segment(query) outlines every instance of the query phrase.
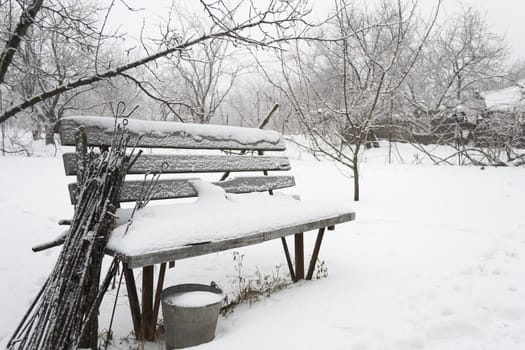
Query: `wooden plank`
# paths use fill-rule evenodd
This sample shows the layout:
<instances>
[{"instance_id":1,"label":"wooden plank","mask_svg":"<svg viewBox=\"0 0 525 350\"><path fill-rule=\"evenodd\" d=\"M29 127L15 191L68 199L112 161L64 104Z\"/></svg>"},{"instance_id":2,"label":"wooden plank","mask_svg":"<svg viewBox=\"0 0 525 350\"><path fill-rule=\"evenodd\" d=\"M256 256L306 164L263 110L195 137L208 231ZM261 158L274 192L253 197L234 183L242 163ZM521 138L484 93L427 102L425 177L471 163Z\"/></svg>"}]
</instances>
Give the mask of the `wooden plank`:
<instances>
[{"instance_id":1,"label":"wooden plank","mask_svg":"<svg viewBox=\"0 0 525 350\"><path fill-rule=\"evenodd\" d=\"M287 157L252 156L230 155L177 155L155 154L143 154L136 161L129 170L127 174L143 174L149 171L161 171L165 174L172 173L198 173L221 172L271 171L283 171L291 169L289 161ZM63 156L64 166L66 175L77 175L77 166L76 155L73 153L65 153Z\"/></svg>"},{"instance_id":2,"label":"wooden plank","mask_svg":"<svg viewBox=\"0 0 525 350\"><path fill-rule=\"evenodd\" d=\"M192 246L185 246L174 249L167 250L135 256L121 256L121 259L127 261L130 266L139 267L146 265L160 263L167 261L182 259L226 250L246 246L260 243L264 241L264 237L263 234L253 234L255 235L215 242L211 242ZM115 252L108 250L107 253L111 255L115 255ZM176 256L177 258L172 258L172 256Z\"/></svg>"},{"instance_id":3,"label":"wooden plank","mask_svg":"<svg viewBox=\"0 0 525 350\"><path fill-rule=\"evenodd\" d=\"M282 136L277 132L252 128L212 125L205 125L185 123L129 119L127 126L130 137L130 145L137 143L138 147L165 148L211 149L282 151L286 148ZM113 132L114 118L110 117L67 117L60 120L60 133L62 145L73 146L75 132L79 127L84 126L89 146L110 146Z\"/></svg>"},{"instance_id":4,"label":"wooden plank","mask_svg":"<svg viewBox=\"0 0 525 350\"><path fill-rule=\"evenodd\" d=\"M215 182L213 183L223 188L226 192L231 193L265 192L274 189L281 189L295 186L295 180L293 176L256 176L254 177L237 177L230 180L219 182Z\"/></svg>"},{"instance_id":5,"label":"wooden plank","mask_svg":"<svg viewBox=\"0 0 525 350\"><path fill-rule=\"evenodd\" d=\"M343 214L332 217L319 220L309 220L297 225L274 230L265 233L265 241L274 239L294 234L298 232L305 232L315 230L317 230L322 227L325 227L355 220L355 212L349 212L344 214Z\"/></svg>"},{"instance_id":6,"label":"wooden plank","mask_svg":"<svg viewBox=\"0 0 525 350\"><path fill-rule=\"evenodd\" d=\"M225 189L226 192L231 193L263 192L274 189L280 189L294 186L295 182L293 176L256 176L254 177L239 177L224 181L212 183ZM194 197L198 195L188 181L192 179L167 179L159 181L152 196L152 200ZM143 185L143 181L126 181L121 188L120 202L133 202L137 200L141 192ZM71 183L69 187L71 203L75 204L76 199L75 192L77 187L77 183Z\"/></svg>"},{"instance_id":7,"label":"wooden plank","mask_svg":"<svg viewBox=\"0 0 525 350\"><path fill-rule=\"evenodd\" d=\"M295 234L298 232L305 232L350 221L355 219L355 212L349 212L347 213L320 220L313 219L299 224L274 230L262 232L242 237L213 242L205 243L193 246L186 246L135 256L124 256L108 249L106 254L115 255L119 255L119 258L127 263L133 268L175 260L198 256L244 246L256 244L273 239Z\"/></svg>"}]
</instances>

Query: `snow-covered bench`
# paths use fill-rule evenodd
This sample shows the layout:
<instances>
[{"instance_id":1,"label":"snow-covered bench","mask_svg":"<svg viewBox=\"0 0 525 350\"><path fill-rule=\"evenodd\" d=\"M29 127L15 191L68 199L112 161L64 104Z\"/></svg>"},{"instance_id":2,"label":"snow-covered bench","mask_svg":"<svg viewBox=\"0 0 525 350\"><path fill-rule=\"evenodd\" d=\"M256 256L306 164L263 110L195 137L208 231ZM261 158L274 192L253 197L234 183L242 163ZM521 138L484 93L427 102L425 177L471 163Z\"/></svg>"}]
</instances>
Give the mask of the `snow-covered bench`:
<instances>
[{"instance_id":1,"label":"snow-covered bench","mask_svg":"<svg viewBox=\"0 0 525 350\"><path fill-rule=\"evenodd\" d=\"M356 216L346 203L310 203L273 191L295 186L293 175L269 176L267 172L291 170L288 158L282 155L264 156L264 152L270 151L274 154L285 150L284 140L278 132L249 128L135 120L130 119L127 125L133 145L137 141L139 147L157 149L162 151L144 152L132 166L121 193L120 202L134 202L139 198L143 185L143 179L131 179L134 174L144 174L149 171L162 169L163 176L172 176L158 181L152 200L178 199L196 197L194 201L157 201L136 212L126 234L127 221L133 209L124 206L118 212L119 220L109 239L107 253L117 257L122 261L134 327L137 336L149 340L154 337L162 288L167 264L177 260L259 243L274 239L281 239L291 276L294 281L312 278L325 229L334 230L334 225L353 220ZM86 132L88 146L109 147L115 119L103 117L69 117L61 120L60 129L62 144L66 146L76 146L76 135L80 127ZM303 231L319 230L306 276L304 262ZM64 160L66 175L77 175L76 153L65 153ZM134 276L133 268L142 268L142 305L140 305ZM294 234L295 265L293 264L285 237ZM160 264L157 286L154 294L154 267ZM69 187L73 204L76 186L73 182ZM244 176L228 179L229 173L244 172ZM211 173L215 173L216 181L209 182ZM188 179L178 174L191 174Z\"/></svg>"}]
</instances>

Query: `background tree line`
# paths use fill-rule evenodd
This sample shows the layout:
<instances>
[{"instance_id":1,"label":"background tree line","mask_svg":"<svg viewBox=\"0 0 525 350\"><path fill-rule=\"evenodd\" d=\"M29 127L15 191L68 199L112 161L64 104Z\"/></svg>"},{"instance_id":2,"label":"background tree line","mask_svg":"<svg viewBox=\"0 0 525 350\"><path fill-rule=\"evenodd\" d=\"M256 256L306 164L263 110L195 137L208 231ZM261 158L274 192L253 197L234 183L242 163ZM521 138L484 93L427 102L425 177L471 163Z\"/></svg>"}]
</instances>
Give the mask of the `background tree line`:
<instances>
[{"instance_id":1,"label":"background tree line","mask_svg":"<svg viewBox=\"0 0 525 350\"><path fill-rule=\"evenodd\" d=\"M2 152L17 152L25 149L22 135L30 132L33 139L44 138L46 143L53 144L56 121L69 114L108 114L108 103L120 100L139 105L141 118L190 122L256 126L276 102L281 105L267 126L288 134L308 135L308 141L300 146L338 162L349 169L354 179L355 199L359 199L359 162L363 150L378 145L380 140L408 142L427 153L437 163L523 165L524 123L522 109L487 110L482 92L519 84L525 70L523 62L511 62L508 46L503 37L491 31L483 15L469 7L445 19L438 19L442 1L436 0L434 10L423 16L416 2L383 0L373 7L360 7L347 0L335 0L328 19L314 21L307 1L269 1L264 8L256 8L251 1L232 1L229 7L222 1L200 1L202 11L195 14L174 4L159 25L157 36L141 37L135 49L124 46L121 34L108 21L115 2L104 5L70 0L0 0L0 39L3 51L0 57L0 120L2 128ZM433 155L427 144L447 144L456 150L453 160Z\"/></svg>"}]
</instances>

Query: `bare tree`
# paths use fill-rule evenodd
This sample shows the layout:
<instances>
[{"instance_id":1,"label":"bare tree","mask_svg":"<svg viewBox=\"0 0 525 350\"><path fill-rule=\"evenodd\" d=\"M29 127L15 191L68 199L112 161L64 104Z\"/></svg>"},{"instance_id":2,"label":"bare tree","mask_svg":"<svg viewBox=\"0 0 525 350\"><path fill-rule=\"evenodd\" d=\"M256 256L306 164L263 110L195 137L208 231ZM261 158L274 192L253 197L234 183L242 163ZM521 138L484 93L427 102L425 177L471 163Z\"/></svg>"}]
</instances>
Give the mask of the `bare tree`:
<instances>
[{"instance_id":1,"label":"bare tree","mask_svg":"<svg viewBox=\"0 0 525 350\"><path fill-rule=\"evenodd\" d=\"M471 8L465 8L462 12L441 24L434 32L428 43L424 48L420 58L406 81L404 95L406 100L413 110L415 115L421 117L416 121L429 132L440 127L440 121L456 113L458 107L472 110L474 114L479 114L483 104L480 100L480 92L489 88L496 86L508 77L508 71L505 63L508 57L508 50L504 39L491 31L486 21L479 12ZM431 121L435 126L431 126Z\"/></svg>"},{"instance_id":2,"label":"bare tree","mask_svg":"<svg viewBox=\"0 0 525 350\"><path fill-rule=\"evenodd\" d=\"M464 8L461 12L450 18L439 26L423 50L421 57L406 81L404 92L404 100L409 104L412 114L410 129L406 134L411 135L412 144L437 164L443 163L454 164L506 165L519 158L515 148L522 143L523 127L518 120L519 113L511 109L503 111L487 109L483 95L486 90L518 83L521 72L519 64L509 68L508 61L508 47L503 37L492 32L484 17L477 11L471 8ZM451 154L443 157L433 153L434 146L426 147L427 143L451 146Z\"/></svg>"},{"instance_id":3,"label":"bare tree","mask_svg":"<svg viewBox=\"0 0 525 350\"><path fill-rule=\"evenodd\" d=\"M6 91L2 97L3 107L19 103L69 81L77 79L88 74L95 74L97 65L105 65L100 47L105 40L113 36L107 36L101 33L100 29L96 24L101 16L105 13L102 9L87 3L80 3L76 1L65 0L60 3L45 3L35 18L35 24L26 31L24 38L20 41L18 49L13 57L11 70L6 74L4 84ZM54 127L56 122L64 113L70 103L79 95L92 87L88 87L71 92L58 93L49 99L35 102L26 112L31 118L34 139L39 139L44 132L46 136L46 144L54 144Z\"/></svg>"},{"instance_id":4,"label":"bare tree","mask_svg":"<svg viewBox=\"0 0 525 350\"><path fill-rule=\"evenodd\" d=\"M267 112L271 110L278 101L282 102L283 98L281 91L270 84L257 72L247 72L237 80L237 84L232 90L221 109L224 124L256 127L260 126L264 119ZM268 129L279 130L283 133L290 131L288 128L292 122L289 109L286 103L281 105L279 102L279 108L273 113L271 119L265 124Z\"/></svg>"},{"instance_id":5,"label":"bare tree","mask_svg":"<svg viewBox=\"0 0 525 350\"><path fill-rule=\"evenodd\" d=\"M360 11L344 0L336 1L336 13L327 23L327 28L323 35L312 41L309 48L296 43L293 53L289 56L281 50L279 54L282 82L276 81L266 69L267 78L280 87L293 107L295 116L299 119L310 139L309 149L316 153L321 154L337 162L352 171L354 186L354 200L358 201L360 197L359 186L359 162L361 152L370 141L371 130L375 122L385 115L390 101L396 94L417 59L435 21L437 14L437 10L428 24L416 30L416 4L405 5L399 1L393 5L386 0L374 11L365 10Z\"/></svg>"},{"instance_id":6,"label":"bare tree","mask_svg":"<svg viewBox=\"0 0 525 350\"><path fill-rule=\"evenodd\" d=\"M163 44L156 52L148 52L141 58L119 65L112 64L106 67L97 65L94 74L84 74L57 84L20 101L11 101L0 114L0 122L4 122L18 113L43 101L72 90L88 86L101 81L119 76L125 76L131 79L135 78L129 73L135 69L163 58L178 59L194 46L212 40L227 40L239 46L246 45L264 47L269 47L287 38L286 34L294 24L304 21L304 17L308 12L303 0L286 1L270 0L264 9L254 7L250 1L241 1L234 7L227 7L222 0L208 1L201 0L201 4L209 19L210 24L204 33L188 37L174 35L170 37L162 38ZM283 29L279 32L285 36L278 38L274 35L278 28ZM8 70L13 69L12 65L8 64ZM98 30L102 32L103 27Z\"/></svg>"},{"instance_id":7,"label":"bare tree","mask_svg":"<svg viewBox=\"0 0 525 350\"><path fill-rule=\"evenodd\" d=\"M171 74L169 74L171 81L178 79L182 82L180 102L175 103L183 113L179 113L179 117L184 114L189 114L193 122L200 123L208 123L231 90L241 70L240 66L228 65L225 68L225 63L228 47L227 42L220 40L211 40L197 46L191 53L191 57L185 57L185 59L177 64L170 63L167 67Z\"/></svg>"},{"instance_id":8,"label":"bare tree","mask_svg":"<svg viewBox=\"0 0 525 350\"><path fill-rule=\"evenodd\" d=\"M232 57L237 53L227 40L220 38L215 38L195 45L174 60L169 60L159 67L159 73L152 74L152 83L158 85L157 90L159 94L158 99L165 101L163 105L163 118L169 118L172 113L176 119L184 121L188 120L197 123L209 123L231 90L242 70L241 65ZM187 13L179 9L173 9L162 33L162 37L169 37L174 35L174 29L171 24L174 15L179 23L183 23L181 36L188 36L192 33L204 33L206 29L202 17L190 12Z\"/></svg>"},{"instance_id":9,"label":"bare tree","mask_svg":"<svg viewBox=\"0 0 525 350\"><path fill-rule=\"evenodd\" d=\"M0 83L4 83L8 69L11 65L16 52L19 48L22 40L31 26L34 22L36 17L42 6L44 0L34 0L20 11L18 23L14 27L11 20L13 15L16 13L13 9L13 5L11 1L1 6L2 10L3 19L7 20L5 32L9 34L2 38L5 43L3 50L0 55Z\"/></svg>"}]
</instances>

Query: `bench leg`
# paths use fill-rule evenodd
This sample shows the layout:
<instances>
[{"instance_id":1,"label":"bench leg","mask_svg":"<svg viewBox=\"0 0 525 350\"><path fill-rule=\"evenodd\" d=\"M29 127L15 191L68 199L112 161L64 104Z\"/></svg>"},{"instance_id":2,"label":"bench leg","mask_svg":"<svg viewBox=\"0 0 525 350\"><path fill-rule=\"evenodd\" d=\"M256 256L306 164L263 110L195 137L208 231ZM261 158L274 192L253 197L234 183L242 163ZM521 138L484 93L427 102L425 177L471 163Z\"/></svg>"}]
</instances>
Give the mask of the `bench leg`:
<instances>
[{"instance_id":1,"label":"bench leg","mask_svg":"<svg viewBox=\"0 0 525 350\"><path fill-rule=\"evenodd\" d=\"M293 282L296 282L296 279L294 270L290 255L287 243L285 237L281 237L281 240L285 254L286 259L290 274L290 276Z\"/></svg>"},{"instance_id":2,"label":"bench leg","mask_svg":"<svg viewBox=\"0 0 525 350\"><path fill-rule=\"evenodd\" d=\"M295 282L301 279L311 280L312 279L324 235L326 229L330 230L334 230L335 226L330 226L326 228L324 227L319 229L311 259L308 268L307 274L305 279L304 272L304 238L303 233L296 234L294 237L295 249L295 270L292 264L288 247L285 237L281 237L281 239L290 273L291 279Z\"/></svg>"},{"instance_id":3,"label":"bench leg","mask_svg":"<svg viewBox=\"0 0 525 350\"><path fill-rule=\"evenodd\" d=\"M127 291L129 303L133 324L135 334L137 338L141 335L141 315L140 306L138 298L134 275L133 270L129 268L127 264L123 263L123 268Z\"/></svg>"},{"instance_id":4,"label":"bench leg","mask_svg":"<svg viewBox=\"0 0 525 350\"><path fill-rule=\"evenodd\" d=\"M325 230L325 228L321 228L318 233L315 244L313 253L310 262L306 278L307 280L311 280L313 276L313 274L321 245Z\"/></svg>"},{"instance_id":5,"label":"bench leg","mask_svg":"<svg viewBox=\"0 0 525 350\"><path fill-rule=\"evenodd\" d=\"M294 238L295 244L295 273L296 281L303 279L304 279L304 237L303 233L297 233L299 234L295 234Z\"/></svg>"},{"instance_id":6,"label":"bench leg","mask_svg":"<svg viewBox=\"0 0 525 350\"><path fill-rule=\"evenodd\" d=\"M153 340L155 331L153 321L153 294L154 272L154 266L143 266L142 281L142 322L143 340Z\"/></svg>"},{"instance_id":7,"label":"bench leg","mask_svg":"<svg viewBox=\"0 0 525 350\"><path fill-rule=\"evenodd\" d=\"M135 334L138 340L146 340L151 341L155 340L155 333L157 320L160 307L160 296L163 286L166 269L166 263L161 263L157 283L157 287L154 297L153 293L154 271L154 266L147 266L143 267L142 282L142 309L139 300L133 271L124 263L124 273L128 295L129 302Z\"/></svg>"},{"instance_id":8,"label":"bench leg","mask_svg":"<svg viewBox=\"0 0 525 350\"><path fill-rule=\"evenodd\" d=\"M162 263L160 266L160 270L159 272L156 290L154 302L153 313L153 320L154 330L155 328L157 323L160 306L161 292L162 292L165 275L166 269L166 263Z\"/></svg>"}]
</instances>

